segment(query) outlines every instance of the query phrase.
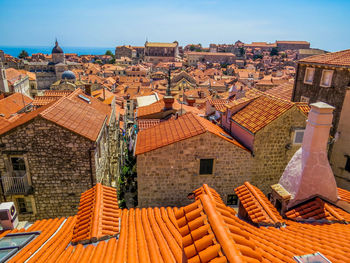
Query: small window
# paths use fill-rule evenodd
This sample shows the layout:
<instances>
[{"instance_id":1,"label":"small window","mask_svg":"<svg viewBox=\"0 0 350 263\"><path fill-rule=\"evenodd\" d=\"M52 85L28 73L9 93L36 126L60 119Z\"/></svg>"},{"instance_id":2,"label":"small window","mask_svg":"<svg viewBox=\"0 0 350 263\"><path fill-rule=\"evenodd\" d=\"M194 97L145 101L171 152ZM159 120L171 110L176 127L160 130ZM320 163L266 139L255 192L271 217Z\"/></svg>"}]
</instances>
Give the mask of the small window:
<instances>
[{"instance_id":1,"label":"small window","mask_svg":"<svg viewBox=\"0 0 350 263\"><path fill-rule=\"evenodd\" d=\"M304 96L301 96L300 102L310 103L309 102L309 98Z\"/></svg>"},{"instance_id":2,"label":"small window","mask_svg":"<svg viewBox=\"0 0 350 263\"><path fill-rule=\"evenodd\" d=\"M200 159L200 172L198 173L203 174L212 174L213 172L213 167L214 159Z\"/></svg>"},{"instance_id":3,"label":"small window","mask_svg":"<svg viewBox=\"0 0 350 263\"><path fill-rule=\"evenodd\" d=\"M11 157L11 160L13 171L25 171L26 169L25 165L24 158L18 157Z\"/></svg>"},{"instance_id":4,"label":"small window","mask_svg":"<svg viewBox=\"0 0 350 263\"><path fill-rule=\"evenodd\" d=\"M350 156L346 155L345 157L347 158L345 167L345 171L350 172Z\"/></svg>"},{"instance_id":5,"label":"small window","mask_svg":"<svg viewBox=\"0 0 350 263\"><path fill-rule=\"evenodd\" d=\"M325 87L330 87L331 85L333 73L333 70L323 70L322 73L321 81L320 86Z\"/></svg>"},{"instance_id":6,"label":"small window","mask_svg":"<svg viewBox=\"0 0 350 263\"><path fill-rule=\"evenodd\" d=\"M294 134L293 144L301 144L303 140L304 132L306 130L296 130L295 129Z\"/></svg>"},{"instance_id":7,"label":"small window","mask_svg":"<svg viewBox=\"0 0 350 263\"><path fill-rule=\"evenodd\" d=\"M304 80L304 83L308 84L312 84L313 82L314 75L315 71L315 68L308 68L310 67L306 68Z\"/></svg>"},{"instance_id":8,"label":"small window","mask_svg":"<svg viewBox=\"0 0 350 263\"><path fill-rule=\"evenodd\" d=\"M227 198L227 205L231 205L235 206L238 205L238 196L234 194L230 194L232 195L228 195Z\"/></svg>"},{"instance_id":9,"label":"small window","mask_svg":"<svg viewBox=\"0 0 350 263\"><path fill-rule=\"evenodd\" d=\"M17 203L18 207L19 213L25 214L26 213L33 213L33 210L31 200L30 198L16 198Z\"/></svg>"}]
</instances>

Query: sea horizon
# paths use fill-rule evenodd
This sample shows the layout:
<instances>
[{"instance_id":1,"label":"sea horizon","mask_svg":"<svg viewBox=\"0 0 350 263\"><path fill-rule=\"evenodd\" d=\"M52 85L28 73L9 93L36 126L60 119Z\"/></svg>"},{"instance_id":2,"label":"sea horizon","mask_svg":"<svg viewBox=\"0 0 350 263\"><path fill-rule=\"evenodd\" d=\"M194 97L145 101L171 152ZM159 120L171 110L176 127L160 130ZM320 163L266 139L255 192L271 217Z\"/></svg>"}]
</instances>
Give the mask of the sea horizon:
<instances>
[{"instance_id":1,"label":"sea horizon","mask_svg":"<svg viewBox=\"0 0 350 263\"><path fill-rule=\"evenodd\" d=\"M54 46L12 46L0 45L0 50L3 50L5 54L8 54L14 57L18 57L22 50L25 50L28 54L30 56L36 53L51 54L52 50ZM81 47L65 46L61 46L62 50L63 48L64 53L75 53L78 55L104 55L107 50L111 50L114 54L115 47Z\"/></svg>"}]
</instances>

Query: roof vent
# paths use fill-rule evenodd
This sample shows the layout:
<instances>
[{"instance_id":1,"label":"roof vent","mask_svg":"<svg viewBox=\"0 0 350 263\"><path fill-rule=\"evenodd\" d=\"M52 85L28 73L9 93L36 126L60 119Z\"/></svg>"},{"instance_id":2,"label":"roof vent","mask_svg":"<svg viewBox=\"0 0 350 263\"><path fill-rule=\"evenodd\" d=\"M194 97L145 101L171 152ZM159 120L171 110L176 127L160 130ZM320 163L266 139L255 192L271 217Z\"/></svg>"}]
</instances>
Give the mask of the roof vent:
<instances>
[{"instance_id":1,"label":"roof vent","mask_svg":"<svg viewBox=\"0 0 350 263\"><path fill-rule=\"evenodd\" d=\"M296 262L301 263L331 263L331 261L329 260L323 255L319 252L315 252L317 253L311 254L300 256L294 256L293 258Z\"/></svg>"},{"instance_id":2,"label":"roof vent","mask_svg":"<svg viewBox=\"0 0 350 263\"><path fill-rule=\"evenodd\" d=\"M81 94L79 94L78 97L83 100L89 104L91 104L91 100L87 97Z\"/></svg>"}]
</instances>

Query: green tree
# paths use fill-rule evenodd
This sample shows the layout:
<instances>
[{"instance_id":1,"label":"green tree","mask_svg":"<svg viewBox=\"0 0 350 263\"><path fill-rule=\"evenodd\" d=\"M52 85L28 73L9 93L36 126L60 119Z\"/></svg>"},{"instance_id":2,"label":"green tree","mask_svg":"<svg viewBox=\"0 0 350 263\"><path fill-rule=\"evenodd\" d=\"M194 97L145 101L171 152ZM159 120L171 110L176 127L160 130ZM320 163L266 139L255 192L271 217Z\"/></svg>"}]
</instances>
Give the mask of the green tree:
<instances>
[{"instance_id":1,"label":"green tree","mask_svg":"<svg viewBox=\"0 0 350 263\"><path fill-rule=\"evenodd\" d=\"M24 50L22 50L18 57L21 59L23 59L29 56L27 52Z\"/></svg>"},{"instance_id":2,"label":"green tree","mask_svg":"<svg viewBox=\"0 0 350 263\"><path fill-rule=\"evenodd\" d=\"M274 49L273 47L270 53L270 56L277 56L278 54L278 49L274 47Z\"/></svg>"},{"instance_id":3,"label":"green tree","mask_svg":"<svg viewBox=\"0 0 350 263\"><path fill-rule=\"evenodd\" d=\"M191 50L189 51L194 51L195 50L195 46L192 44L189 49Z\"/></svg>"},{"instance_id":4,"label":"green tree","mask_svg":"<svg viewBox=\"0 0 350 263\"><path fill-rule=\"evenodd\" d=\"M107 50L105 54L106 55L112 56L114 59L114 55L111 50Z\"/></svg>"},{"instance_id":5,"label":"green tree","mask_svg":"<svg viewBox=\"0 0 350 263\"><path fill-rule=\"evenodd\" d=\"M262 57L264 56L260 54L257 54L253 55L253 60L260 59L264 58Z\"/></svg>"}]
</instances>

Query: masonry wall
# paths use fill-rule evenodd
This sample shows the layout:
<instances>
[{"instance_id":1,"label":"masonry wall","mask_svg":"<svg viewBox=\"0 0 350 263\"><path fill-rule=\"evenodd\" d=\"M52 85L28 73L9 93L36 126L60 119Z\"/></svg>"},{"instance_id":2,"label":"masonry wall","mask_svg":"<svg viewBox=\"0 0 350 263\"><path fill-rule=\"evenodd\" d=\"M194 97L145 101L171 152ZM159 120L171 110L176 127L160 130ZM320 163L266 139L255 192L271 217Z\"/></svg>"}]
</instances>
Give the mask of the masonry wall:
<instances>
[{"instance_id":1,"label":"masonry wall","mask_svg":"<svg viewBox=\"0 0 350 263\"><path fill-rule=\"evenodd\" d=\"M324 67L315 67L315 72L313 82L312 84L305 84L304 82L305 72L307 67L313 67L302 64L298 64L298 70L294 88L294 91L292 100L296 102L300 101L302 96L309 98L309 104L321 101L335 107L333 121L333 127L331 130L331 134L333 137L337 128L342 108L345 95L347 88L350 84L350 72L348 69L334 68L332 69L334 70L332 80L331 87L321 87L320 83L322 75L322 70L327 69L328 70L332 68Z\"/></svg>"},{"instance_id":2,"label":"masonry wall","mask_svg":"<svg viewBox=\"0 0 350 263\"><path fill-rule=\"evenodd\" d=\"M277 119L266 126L255 134L254 144L253 153L254 151L254 156L252 164L252 178L251 183L261 189L266 194L271 192L270 185L278 183L279 180L286 166L296 151L300 148L301 144L293 145L294 129L297 128L306 128L306 119L308 118L295 107L294 107L288 111Z\"/></svg>"},{"instance_id":3,"label":"masonry wall","mask_svg":"<svg viewBox=\"0 0 350 263\"><path fill-rule=\"evenodd\" d=\"M19 220L29 220L76 215L81 193L92 187L91 178L91 170L95 170L93 151L93 142L37 116L35 119L6 133L0 137L1 150L0 155L0 172L3 177L10 169L9 157L15 155L21 155L25 158L27 173L32 182L33 191L31 197L33 196L36 213L32 214L19 214ZM12 200L17 196L6 196L7 201ZM5 199L2 194L2 201Z\"/></svg>"},{"instance_id":4,"label":"masonry wall","mask_svg":"<svg viewBox=\"0 0 350 263\"><path fill-rule=\"evenodd\" d=\"M209 132L160 148L137 156L138 203L140 207L157 206L183 206L190 203L186 195L204 184L207 184L219 193L226 203L228 194L234 194L234 188L244 183L251 180L249 168L252 160L251 153ZM214 158L214 175L199 175L200 158Z\"/></svg>"}]
</instances>

